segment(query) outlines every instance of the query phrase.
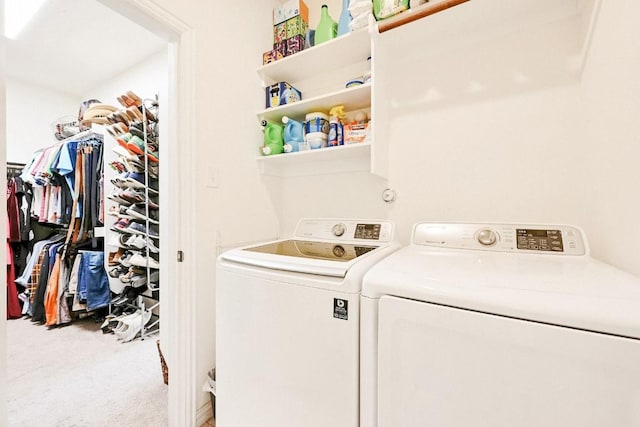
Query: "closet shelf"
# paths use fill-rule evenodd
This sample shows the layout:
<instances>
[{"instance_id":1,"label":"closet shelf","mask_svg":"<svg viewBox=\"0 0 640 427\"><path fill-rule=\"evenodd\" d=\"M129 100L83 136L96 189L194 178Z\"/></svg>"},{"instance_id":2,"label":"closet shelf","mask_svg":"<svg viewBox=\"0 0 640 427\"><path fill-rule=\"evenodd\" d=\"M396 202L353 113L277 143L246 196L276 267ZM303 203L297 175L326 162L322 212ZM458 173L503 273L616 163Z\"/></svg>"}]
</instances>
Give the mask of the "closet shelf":
<instances>
[{"instance_id":1,"label":"closet shelf","mask_svg":"<svg viewBox=\"0 0 640 427\"><path fill-rule=\"evenodd\" d=\"M331 173L355 172L370 171L371 143L360 143L335 147L329 147L313 150L269 156L257 157L262 175L283 177L290 176L310 176Z\"/></svg>"},{"instance_id":2,"label":"closet shelf","mask_svg":"<svg viewBox=\"0 0 640 427\"><path fill-rule=\"evenodd\" d=\"M263 110L257 113L258 119L276 122L280 122L281 116L288 116L303 122L305 114L314 111L327 111L337 105L344 105L346 111L352 111L360 109L369 108L371 103L371 84L363 84L358 86L347 88L323 95L276 107Z\"/></svg>"}]
</instances>

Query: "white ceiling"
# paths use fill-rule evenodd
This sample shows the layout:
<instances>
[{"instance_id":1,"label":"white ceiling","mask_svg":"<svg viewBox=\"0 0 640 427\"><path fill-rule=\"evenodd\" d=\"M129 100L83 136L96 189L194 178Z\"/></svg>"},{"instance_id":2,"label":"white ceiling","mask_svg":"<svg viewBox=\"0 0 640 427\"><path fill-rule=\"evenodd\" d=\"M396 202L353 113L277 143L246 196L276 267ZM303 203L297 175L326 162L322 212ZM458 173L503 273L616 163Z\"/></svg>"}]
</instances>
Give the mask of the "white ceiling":
<instances>
[{"instance_id":1,"label":"white ceiling","mask_svg":"<svg viewBox=\"0 0 640 427\"><path fill-rule=\"evenodd\" d=\"M161 39L124 17L114 12L96 0L49 0L15 40L7 40L7 75L24 82L35 84L70 94L82 96L90 89L115 76L167 46L167 42Z\"/></svg>"}]
</instances>

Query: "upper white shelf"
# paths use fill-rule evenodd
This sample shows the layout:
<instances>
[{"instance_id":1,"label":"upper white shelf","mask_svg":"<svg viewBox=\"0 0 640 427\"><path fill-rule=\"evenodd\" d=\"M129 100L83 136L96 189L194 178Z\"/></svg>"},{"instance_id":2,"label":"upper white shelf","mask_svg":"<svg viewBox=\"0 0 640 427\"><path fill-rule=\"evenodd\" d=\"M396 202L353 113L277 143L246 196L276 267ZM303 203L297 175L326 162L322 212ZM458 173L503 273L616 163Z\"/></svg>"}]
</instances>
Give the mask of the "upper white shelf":
<instances>
[{"instance_id":1,"label":"upper white shelf","mask_svg":"<svg viewBox=\"0 0 640 427\"><path fill-rule=\"evenodd\" d=\"M318 70L342 67L345 64L354 62L354 57L364 60L371 55L371 47L369 29L363 29L349 33L263 66L256 71L265 84L270 84L280 81L286 81L295 86L295 82L309 78L318 73Z\"/></svg>"},{"instance_id":2,"label":"upper white shelf","mask_svg":"<svg viewBox=\"0 0 640 427\"><path fill-rule=\"evenodd\" d=\"M348 88L312 98L263 110L257 113L259 120L264 119L271 121L278 121L285 115L298 120L303 120L306 113L314 111L327 111L331 108L337 105L344 105L346 111L353 111L369 107L371 100L371 84L364 84L357 86Z\"/></svg>"}]
</instances>

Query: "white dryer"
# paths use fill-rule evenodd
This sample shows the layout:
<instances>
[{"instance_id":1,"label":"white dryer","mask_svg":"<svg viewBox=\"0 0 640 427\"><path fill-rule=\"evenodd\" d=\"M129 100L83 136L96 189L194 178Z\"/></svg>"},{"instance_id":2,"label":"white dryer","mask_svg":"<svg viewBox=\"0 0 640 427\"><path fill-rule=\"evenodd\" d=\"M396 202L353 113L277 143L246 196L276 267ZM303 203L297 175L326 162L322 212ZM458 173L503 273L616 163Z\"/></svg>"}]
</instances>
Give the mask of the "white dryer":
<instances>
[{"instance_id":1,"label":"white dryer","mask_svg":"<svg viewBox=\"0 0 640 427\"><path fill-rule=\"evenodd\" d=\"M459 224L421 223L414 227L411 245L396 252L372 268L364 278L361 307L362 324L361 347L361 425L365 427L468 426L510 427L515 426L617 426L640 426L640 279L590 258L584 234L576 227L502 224Z\"/></svg>"},{"instance_id":2,"label":"white dryer","mask_svg":"<svg viewBox=\"0 0 640 427\"><path fill-rule=\"evenodd\" d=\"M389 221L330 219L304 219L297 226L294 238L228 251L218 258L216 287L216 362L217 384L216 424L222 427L281 426L325 427L330 426L359 426L359 308L362 277L370 267L400 247L394 242L394 226Z\"/></svg>"}]
</instances>

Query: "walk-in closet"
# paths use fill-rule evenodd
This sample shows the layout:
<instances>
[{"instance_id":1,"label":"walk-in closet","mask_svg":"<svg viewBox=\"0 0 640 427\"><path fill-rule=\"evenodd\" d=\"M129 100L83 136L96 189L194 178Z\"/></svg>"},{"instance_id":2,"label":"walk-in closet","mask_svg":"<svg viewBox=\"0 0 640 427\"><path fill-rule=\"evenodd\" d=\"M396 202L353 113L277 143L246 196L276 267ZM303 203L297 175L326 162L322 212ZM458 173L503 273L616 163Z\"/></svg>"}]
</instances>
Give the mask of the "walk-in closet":
<instances>
[{"instance_id":1,"label":"walk-in closet","mask_svg":"<svg viewBox=\"0 0 640 427\"><path fill-rule=\"evenodd\" d=\"M162 169L161 154L166 122L168 79L168 43L96 0L45 0L24 27L7 35L6 115L7 229L7 425L69 426L78 425L167 425L168 369L164 356L167 341L162 310L162 292L160 254L162 246L160 204L168 202L168 195L161 194Z\"/></svg>"}]
</instances>

